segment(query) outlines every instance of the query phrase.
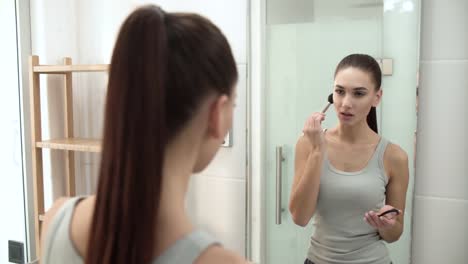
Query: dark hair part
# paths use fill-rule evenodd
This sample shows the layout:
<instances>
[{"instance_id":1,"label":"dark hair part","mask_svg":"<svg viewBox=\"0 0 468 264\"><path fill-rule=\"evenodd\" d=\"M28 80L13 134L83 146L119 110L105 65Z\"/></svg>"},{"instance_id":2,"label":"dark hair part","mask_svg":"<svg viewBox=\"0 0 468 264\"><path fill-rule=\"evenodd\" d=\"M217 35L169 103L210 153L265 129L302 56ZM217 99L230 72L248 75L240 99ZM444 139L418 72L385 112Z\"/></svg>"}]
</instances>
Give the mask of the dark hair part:
<instances>
[{"instance_id":1,"label":"dark hair part","mask_svg":"<svg viewBox=\"0 0 468 264\"><path fill-rule=\"evenodd\" d=\"M156 6L150 5L139 8L127 17L120 30L113 52L110 67L105 115L102 153L97 194L86 259L86 264L109 264L150 263L154 253L157 215L160 199L162 180L163 158L167 144L191 119L203 100L210 94L230 96L237 79L236 64L227 40L220 30L206 18L195 14L181 13L166 13Z\"/></svg>"},{"instance_id":2,"label":"dark hair part","mask_svg":"<svg viewBox=\"0 0 468 264\"><path fill-rule=\"evenodd\" d=\"M374 82L376 91L380 90L382 79L382 73L379 65L377 61L372 57L368 55L364 54L351 54L342 59L336 68L334 76L336 77L337 73L342 70L351 67L357 68L361 70L370 74ZM374 132L378 133L377 120L376 108L372 107L367 117L367 122L369 126Z\"/></svg>"}]
</instances>

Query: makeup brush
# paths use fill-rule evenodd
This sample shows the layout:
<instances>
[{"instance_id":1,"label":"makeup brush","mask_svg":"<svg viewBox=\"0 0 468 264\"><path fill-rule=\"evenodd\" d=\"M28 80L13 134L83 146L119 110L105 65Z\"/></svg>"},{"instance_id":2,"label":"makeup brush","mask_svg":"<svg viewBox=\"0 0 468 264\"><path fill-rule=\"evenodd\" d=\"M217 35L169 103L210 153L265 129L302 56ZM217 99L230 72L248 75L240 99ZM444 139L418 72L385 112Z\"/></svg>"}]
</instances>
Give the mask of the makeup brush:
<instances>
[{"instance_id":1,"label":"makeup brush","mask_svg":"<svg viewBox=\"0 0 468 264\"><path fill-rule=\"evenodd\" d=\"M333 94L330 94L328 97L328 103L322 111L322 113L325 113L327 111L331 104L333 104Z\"/></svg>"}]
</instances>

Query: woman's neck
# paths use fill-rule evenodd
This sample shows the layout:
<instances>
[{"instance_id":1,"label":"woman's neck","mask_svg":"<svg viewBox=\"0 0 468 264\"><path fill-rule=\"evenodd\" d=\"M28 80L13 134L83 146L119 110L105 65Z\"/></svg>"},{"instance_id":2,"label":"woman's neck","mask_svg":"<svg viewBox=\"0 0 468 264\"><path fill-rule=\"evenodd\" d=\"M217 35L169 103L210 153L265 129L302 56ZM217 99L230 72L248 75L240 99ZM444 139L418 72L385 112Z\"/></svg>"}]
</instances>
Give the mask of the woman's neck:
<instances>
[{"instance_id":1,"label":"woman's neck","mask_svg":"<svg viewBox=\"0 0 468 264\"><path fill-rule=\"evenodd\" d=\"M156 241L155 254L159 255L166 250L175 242L183 237L193 230L193 226L186 212L185 199L196 158L198 154L197 147L193 145L193 141L187 140L178 140L178 142L169 145L166 150L163 168L163 176L161 186L161 192L156 227Z\"/></svg>"},{"instance_id":2,"label":"woman's neck","mask_svg":"<svg viewBox=\"0 0 468 264\"><path fill-rule=\"evenodd\" d=\"M335 129L336 129L336 133L340 141L345 142L351 144L368 142L370 138L374 138L375 134L369 127L365 120L364 122L351 126L344 125L340 123Z\"/></svg>"}]
</instances>

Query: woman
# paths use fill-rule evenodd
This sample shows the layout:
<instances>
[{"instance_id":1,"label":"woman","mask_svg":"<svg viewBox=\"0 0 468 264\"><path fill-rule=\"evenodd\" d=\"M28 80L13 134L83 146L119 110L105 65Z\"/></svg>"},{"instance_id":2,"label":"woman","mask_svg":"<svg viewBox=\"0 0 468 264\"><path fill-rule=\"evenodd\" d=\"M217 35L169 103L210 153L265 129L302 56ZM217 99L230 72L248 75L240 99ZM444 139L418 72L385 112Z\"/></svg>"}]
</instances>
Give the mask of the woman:
<instances>
[{"instance_id":1,"label":"woman","mask_svg":"<svg viewBox=\"0 0 468 264\"><path fill-rule=\"evenodd\" d=\"M228 42L220 30L205 18L195 14L167 13L155 6L144 6L131 13L121 27L114 49L110 67L105 116L100 174L97 194L93 196L60 200L48 211L43 227L43 263L84 263L88 264L147 263L245 263L244 259L232 252L222 248L216 240L207 234L194 228L185 212L184 200L191 174L203 170L213 158L232 124L235 90L237 79L236 65Z\"/></svg>"},{"instance_id":2,"label":"woman","mask_svg":"<svg viewBox=\"0 0 468 264\"><path fill-rule=\"evenodd\" d=\"M303 130L304 134L299 138L296 146L295 167L295 175L290 198L289 209L296 224L305 227L315 213L315 229L305 263L325 264L323 263L390 264L391 260L383 240L390 243L398 240L403 231L403 222L409 170L407 154L399 147L378 135L375 109L382 98L380 66L371 56L359 54L353 54L346 57L338 64L335 73L333 100L335 109L339 119L338 125L332 129L322 130L321 123L325 118L325 113L313 113L306 121ZM397 209L391 213L379 216L390 209Z\"/></svg>"}]
</instances>

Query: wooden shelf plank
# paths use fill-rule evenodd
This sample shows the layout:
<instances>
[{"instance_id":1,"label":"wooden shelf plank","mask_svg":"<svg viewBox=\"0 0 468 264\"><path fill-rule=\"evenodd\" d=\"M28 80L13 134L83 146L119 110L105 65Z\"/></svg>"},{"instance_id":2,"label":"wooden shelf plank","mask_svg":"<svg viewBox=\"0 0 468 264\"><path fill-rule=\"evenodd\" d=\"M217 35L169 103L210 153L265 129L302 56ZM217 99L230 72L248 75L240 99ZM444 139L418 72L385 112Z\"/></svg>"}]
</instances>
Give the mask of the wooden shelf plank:
<instances>
[{"instance_id":1,"label":"wooden shelf plank","mask_svg":"<svg viewBox=\"0 0 468 264\"><path fill-rule=\"evenodd\" d=\"M101 152L101 140L97 139L91 139L71 138L66 139L57 139L42 141L36 143L36 147L41 148L45 148L61 150L79 151L84 152Z\"/></svg>"},{"instance_id":2,"label":"wooden shelf plank","mask_svg":"<svg viewBox=\"0 0 468 264\"><path fill-rule=\"evenodd\" d=\"M80 72L107 72L109 68L109 64L96 64L92 65L42 65L34 66L33 68L35 73L59 73Z\"/></svg>"}]
</instances>

